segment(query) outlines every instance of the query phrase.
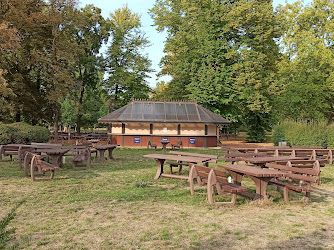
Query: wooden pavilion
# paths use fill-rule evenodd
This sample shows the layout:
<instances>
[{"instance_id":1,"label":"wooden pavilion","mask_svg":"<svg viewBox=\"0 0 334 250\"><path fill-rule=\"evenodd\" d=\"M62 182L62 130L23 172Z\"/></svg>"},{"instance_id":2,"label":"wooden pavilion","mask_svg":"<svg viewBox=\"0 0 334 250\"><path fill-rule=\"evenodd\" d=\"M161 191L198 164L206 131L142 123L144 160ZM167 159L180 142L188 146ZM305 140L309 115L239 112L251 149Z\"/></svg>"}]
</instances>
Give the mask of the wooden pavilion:
<instances>
[{"instance_id":1,"label":"wooden pavilion","mask_svg":"<svg viewBox=\"0 0 334 250\"><path fill-rule=\"evenodd\" d=\"M219 130L218 125L225 126L231 124L226 119L193 102L176 101L170 102L148 101L133 101L119 109L112 112L98 120L99 123L107 123L111 124L109 134L111 138L111 142L122 146L135 147L146 147L149 141L154 144L160 145L160 140L166 140L173 144L182 141L183 147L216 147L219 134Z\"/></svg>"}]
</instances>

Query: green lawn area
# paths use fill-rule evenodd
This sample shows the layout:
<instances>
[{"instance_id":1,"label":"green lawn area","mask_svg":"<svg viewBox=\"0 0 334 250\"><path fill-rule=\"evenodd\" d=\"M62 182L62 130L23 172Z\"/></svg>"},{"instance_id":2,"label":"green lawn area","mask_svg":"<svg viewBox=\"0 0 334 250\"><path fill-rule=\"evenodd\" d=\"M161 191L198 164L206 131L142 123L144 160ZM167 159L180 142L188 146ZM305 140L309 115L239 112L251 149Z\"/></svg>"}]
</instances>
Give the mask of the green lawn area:
<instances>
[{"instance_id":1,"label":"green lawn area","mask_svg":"<svg viewBox=\"0 0 334 250\"><path fill-rule=\"evenodd\" d=\"M311 203L293 203L285 206L283 198L272 185L268 188L271 200L269 203L251 204L249 200L239 197L235 207L212 207L207 204L204 188L196 186L196 195L190 196L188 182L163 178L155 181L156 165L154 160L141 157L142 155L161 151L138 149L116 148L113 153L116 160L101 164L94 159L91 170L73 170L69 159L62 170L56 172L55 180L46 182L33 182L24 176L23 171L19 170L17 161L10 162L7 156L0 164L0 218L3 218L20 200L25 201L18 209L15 216L8 228L15 228L15 232L7 248L44 249L154 249L159 248L200 249L334 249L334 165L328 165L322 169L320 186L315 187L311 195ZM192 152L222 155L221 151L217 149L186 150ZM251 180L246 178L244 184L254 193L256 187ZM292 198L299 199L304 195L296 194ZM228 195L221 199L230 199Z\"/></svg>"}]
</instances>

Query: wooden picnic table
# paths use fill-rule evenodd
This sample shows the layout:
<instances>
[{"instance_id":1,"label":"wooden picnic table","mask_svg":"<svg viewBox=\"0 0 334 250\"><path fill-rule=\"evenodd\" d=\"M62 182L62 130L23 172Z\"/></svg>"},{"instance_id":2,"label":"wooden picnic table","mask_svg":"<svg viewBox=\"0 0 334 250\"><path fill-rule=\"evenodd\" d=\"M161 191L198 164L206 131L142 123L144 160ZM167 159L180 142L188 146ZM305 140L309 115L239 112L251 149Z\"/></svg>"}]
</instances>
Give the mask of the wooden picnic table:
<instances>
[{"instance_id":1,"label":"wooden picnic table","mask_svg":"<svg viewBox=\"0 0 334 250\"><path fill-rule=\"evenodd\" d=\"M166 150L167 145L171 142L169 141L161 140L160 142L162 145L162 150Z\"/></svg>"},{"instance_id":2,"label":"wooden picnic table","mask_svg":"<svg viewBox=\"0 0 334 250\"><path fill-rule=\"evenodd\" d=\"M269 182L272 178L278 177L282 177L287 176L287 173L280 171L269 169L258 168L250 166L244 165L217 165L222 168L229 172L232 177L235 184L241 185L242 180L245 175L249 177L249 178L253 180L256 186L256 194L251 194L247 192L237 193L250 198L254 200L263 199L267 201L268 199L266 191L267 186Z\"/></svg>"},{"instance_id":3,"label":"wooden picnic table","mask_svg":"<svg viewBox=\"0 0 334 250\"><path fill-rule=\"evenodd\" d=\"M183 156L190 156L204 158L210 158L210 160L205 162L206 165L209 165L206 163L217 163L218 156L217 155L213 155L203 154L187 152L175 151L169 151L170 154L173 154Z\"/></svg>"},{"instance_id":4,"label":"wooden picnic table","mask_svg":"<svg viewBox=\"0 0 334 250\"><path fill-rule=\"evenodd\" d=\"M268 156L264 157L241 157L242 160L246 162L251 163L259 167L265 167L266 163L279 161L292 160L299 160L306 159L303 157L285 156Z\"/></svg>"},{"instance_id":5,"label":"wooden picnic table","mask_svg":"<svg viewBox=\"0 0 334 250\"><path fill-rule=\"evenodd\" d=\"M46 148L38 148L34 150L34 152L39 153L44 153L51 157L52 161L52 164L58 166L58 167L62 167L62 162L61 160L64 155L69 151L71 150L69 149L65 149L60 147L58 148L52 148L54 149Z\"/></svg>"},{"instance_id":6,"label":"wooden picnic table","mask_svg":"<svg viewBox=\"0 0 334 250\"><path fill-rule=\"evenodd\" d=\"M99 161L101 162L105 162L106 160L104 156L105 151L108 150L109 153L108 156L109 159L115 159L112 154L113 150L119 145L109 144L101 144L99 145L95 145L95 147L94 148L99 152L100 156Z\"/></svg>"},{"instance_id":7,"label":"wooden picnic table","mask_svg":"<svg viewBox=\"0 0 334 250\"><path fill-rule=\"evenodd\" d=\"M147 155L142 156L146 158L151 158L157 161L157 172L155 178L155 179L159 179L161 177L165 177L181 179L188 180L190 176L183 176L171 174L164 174L163 171L164 173L163 167L166 160L173 160L181 162L186 162L189 164L196 163L194 164L200 163L204 163L210 160L210 158L188 156L170 155L166 154L151 154Z\"/></svg>"}]
</instances>

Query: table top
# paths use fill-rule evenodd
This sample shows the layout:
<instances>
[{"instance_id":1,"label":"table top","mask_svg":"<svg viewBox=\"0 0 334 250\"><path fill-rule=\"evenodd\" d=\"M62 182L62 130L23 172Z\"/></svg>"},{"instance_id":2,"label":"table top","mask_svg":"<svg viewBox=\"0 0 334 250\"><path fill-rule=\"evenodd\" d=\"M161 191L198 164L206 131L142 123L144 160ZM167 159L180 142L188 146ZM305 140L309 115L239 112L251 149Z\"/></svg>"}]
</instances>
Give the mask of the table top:
<instances>
[{"instance_id":1,"label":"table top","mask_svg":"<svg viewBox=\"0 0 334 250\"><path fill-rule=\"evenodd\" d=\"M171 160L180 161L197 163L200 162L206 162L210 160L211 160L211 158L207 158L190 156L169 155L167 155L169 154L148 154L150 155L145 155L142 157L157 159Z\"/></svg>"},{"instance_id":2,"label":"table top","mask_svg":"<svg viewBox=\"0 0 334 250\"><path fill-rule=\"evenodd\" d=\"M271 169L252 167L254 166L240 165L218 165L218 167L224 168L224 169L239 173L244 174L249 176L260 177L281 177L286 176L289 174L284 172Z\"/></svg>"},{"instance_id":3,"label":"table top","mask_svg":"<svg viewBox=\"0 0 334 250\"><path fill-rule=\"evenodd\" d=\"M233 150L239 151L240 150L256 150L254 149L262 150L260 149L268 150L285 149L291 149L291 148L287 146L285 147L273 146L270 146L266 147L225 147L228 148L232 151Z\"/></svg>"},{"instance_id":4,"label":"table top","mask_svg":"<svg viewBox=\"0 0 334 250\"><path fill-rule=\"evenodd\" d=\"M160 141L163 145L165 143L166 144L170 143L170 141L166 141L160 140Z\"/></svg>"},{"instance_id":5,"label":"table top","mask_svg":"<svg viewBox=\"0 0 334 250\"><path fill-rule=\"evenodd\" d=\"M49 155L59 155L57 154L61 155L66 153L70 150L68 149L59 148L57 149L45 149L39 148L34 151L40 153L45 153Z\"/></svg>"},{"instance_id":6,"label":"table top","mask_svg":"<svg viewBox=\"0 0 334 250\"><path fill-rule=\"evenodd\" d=\"M97 144L99 145L95 145L94 148L99 150L103 150L104 148L104 150L114 148L115 148L119 145L109 144Z\"/></svg>"},{"instance_id":7,"label":"table top","mask_svg":"<svg viewBox=\"0 0 334 250\"><path fill-rule=\"evenodd\" d=\"M257 164L265 163L278 161L291 160L300 160L305 159L305 157L301 157L285 156L269 156L265 157L242 157L242 160L248 162L252 163Z\"/></svg>"},{"instance_id":8,"label":"table top","mask_svg":"<svg viewBox=\"0 0 334 250\"><path fill-rule=\"evenodd\" d=\"M214 159L218 159L218 156L216 155L198 154L200 153L183 152L179 151L169 151L170 154L172 154L184 156L188 156L201 157Z\"/></svg>"}]
</instances>

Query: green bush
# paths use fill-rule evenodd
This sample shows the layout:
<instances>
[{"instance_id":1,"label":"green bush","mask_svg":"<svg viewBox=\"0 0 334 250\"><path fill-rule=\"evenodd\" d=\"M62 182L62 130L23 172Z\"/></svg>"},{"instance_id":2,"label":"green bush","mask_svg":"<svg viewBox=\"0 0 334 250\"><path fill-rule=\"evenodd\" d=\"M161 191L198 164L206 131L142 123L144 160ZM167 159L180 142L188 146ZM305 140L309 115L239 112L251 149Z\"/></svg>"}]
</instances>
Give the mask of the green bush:
<instances>
[{"instance_id":1,"label":"green bush","mask_svg":"<svg viewBox=\"0 0 334 250\"><path fill-rule=\"evenodd\" d=\"M287 120L280 123L274 127L273 132L273 140L276 146L278 145L279 139L282 138L286 139L288 141L288 145L293 146L321 146L325 148L327 147L328 137L328 128L325 121L314 121L310 122L302 121L293 121Z\"/></svg>"},{"instance_id":2,"label":"green bush","mask_svg":"<svg viewBox=\"0 0 334 250\"><path fill-rule=\"evenodd\" d=\"M334 124L333 124L329 126L328 125L327 134L327 146L328 148L333 149L334 147Z\"/></svg>"},{"instance_id":3,"label":"green bush","mask_svg":"<svg viewBox=\"0 0 334 250\"><path fill-rule=\"evenodd\" d=\"M6 144L11 143L12 139L11 135L13 135L15 131L16 130L4 124L0 124L0 144Z\"/></svg>"},{"instance_id":4,"label":"green bush","mask_svg":"<svg viewBox=\"0 0 334 250\"><path fill-rule=\"evenodd\" d=\"M25 144L33 142L48 142L50 138L50 134L49 130L43 127L37 126L32 126L28 124L24 123L14 123L12 124L7 124L9 125L1 124L0 127L0 144L6 144L10 143Z\"/></svg>"}]
</instances>

